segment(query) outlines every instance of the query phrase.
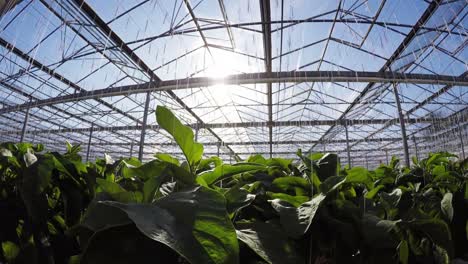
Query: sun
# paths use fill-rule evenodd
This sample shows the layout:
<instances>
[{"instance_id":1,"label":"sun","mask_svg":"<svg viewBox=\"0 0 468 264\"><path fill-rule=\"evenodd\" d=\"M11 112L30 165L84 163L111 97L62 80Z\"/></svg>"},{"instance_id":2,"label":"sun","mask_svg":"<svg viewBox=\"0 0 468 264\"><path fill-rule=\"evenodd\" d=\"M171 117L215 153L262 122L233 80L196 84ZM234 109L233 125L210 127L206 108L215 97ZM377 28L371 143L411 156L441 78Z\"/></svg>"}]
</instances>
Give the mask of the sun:
<instances>
[{"instance_id":1,"label":"sun","mask_svg":"<svg viewBox=\"0 0 468 264\"><path fill-rule=\"evenodd\" d=\"M204 72L205 77L219 78L221 79L227 76L235 74L239 74L247 69L247 63L237 54L228 51L212 50L211 53L212 54L211 59L211 64L207 66L206 70Z\"/></svg>"}]
</instances>

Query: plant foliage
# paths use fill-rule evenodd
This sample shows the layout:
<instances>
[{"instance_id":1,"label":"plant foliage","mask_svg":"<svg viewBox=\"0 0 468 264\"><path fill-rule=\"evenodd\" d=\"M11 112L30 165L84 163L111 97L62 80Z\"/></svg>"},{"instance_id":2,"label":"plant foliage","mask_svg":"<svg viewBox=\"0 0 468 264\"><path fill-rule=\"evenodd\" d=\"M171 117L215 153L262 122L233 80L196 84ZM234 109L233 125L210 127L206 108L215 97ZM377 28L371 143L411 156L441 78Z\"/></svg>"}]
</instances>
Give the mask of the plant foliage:
<instances>
[{"instance_id":1,"label":"plant foliage","mask_svg":"<svg viewBox=\"0 0 468 264\"><path fill-rule=\"evenodd\" d=\"M143 163L134 158L114 160L108 155L93 162L84 163L79 155L80 147L67 144L67 151L63 154L45 151L42 145L4 143L0 145L0 262L9 263L178 263L206 264L243 263L448 263L455 259L468 260L468 185L467 164L448 153L433 153L408 168L401 167L396 157L387 165L382 164L373 171L360 167L342 168L336 154L304 154L298 150L298 161L276 158L269 159L256 155L234 164L226 164L218 157L203 158L203 145L195 142L192 130L180 122L171 111L163 107L157 107L156 117L160 126L172 136L183 152L185 160L179 160L167 154L157 153L151 161Z\"/></svg>"}]
</instances>

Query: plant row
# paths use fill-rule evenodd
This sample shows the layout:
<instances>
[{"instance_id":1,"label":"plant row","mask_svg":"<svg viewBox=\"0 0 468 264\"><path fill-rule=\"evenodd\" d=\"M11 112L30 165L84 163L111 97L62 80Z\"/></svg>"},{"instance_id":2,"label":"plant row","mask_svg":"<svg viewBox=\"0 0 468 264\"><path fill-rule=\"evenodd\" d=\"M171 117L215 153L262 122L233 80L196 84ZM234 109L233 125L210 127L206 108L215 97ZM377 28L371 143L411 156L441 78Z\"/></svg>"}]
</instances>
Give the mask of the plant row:
<instances>
[{"instance_id":1,"label":"plant row","mask_svg":"<svg viewBox=\"0 0 468 264\"><path fill-rule=\"evenodd\" d=\"M421 160L415 160L412 167L401 167L397 158L373 170L357 167L350 168L341 166L336 154L304 154L298 151L298 159L265 158L257 154L234 164L226 164L218 157L203 158L203 145L194 141L193 131L180 122L168 108L158 107L156 113L158 124L171 135L184 154L183 162L165 153L156 154L153 160L143 163L134 158L113 159L108 155L93 162L83 162L79 154L81 147L68 144L66 153L46 152L42 145L2 143L0 149L0 263L191 263L195 264L220 263L449 263L454 260L468 260L468 184L467 163L448 153L434 153Z\"/></svg>"}]
</instances>

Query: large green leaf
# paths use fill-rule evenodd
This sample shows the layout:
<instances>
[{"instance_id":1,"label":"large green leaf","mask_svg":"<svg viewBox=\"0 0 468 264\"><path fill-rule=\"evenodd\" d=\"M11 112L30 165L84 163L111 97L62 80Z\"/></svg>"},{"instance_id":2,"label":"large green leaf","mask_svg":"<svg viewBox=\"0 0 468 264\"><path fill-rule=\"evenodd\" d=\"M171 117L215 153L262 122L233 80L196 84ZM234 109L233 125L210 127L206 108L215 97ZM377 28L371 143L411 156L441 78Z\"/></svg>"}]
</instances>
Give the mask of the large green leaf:
<instances>
[{"instance_id":1,"label":"large green leaf","mask_svg":"<svg viewBox=\"0 0 468 264\"><path fill-rule=\"evenodd\" d=\"M244 183L239 183L241 184L236 185L231 188L224 194L227 204L227 210L231 217L235 212L251 204L253 200L254 200L256 196L254 195L249 193L246 189L242 188L240 188L243 184Z\"/></svg>"},{"instance_id":2,"label":"large green leaf","mask_svg":"<svg viewBox=\"0 0 468 264\"><path fill-rule=\"evenodd\" d=\"M370 175L368 170L362 167L353 167L353 168L347 171L347 174L345 182L348 183L358 183L366 185L366 186L370 191L373 187L372 177Z\"/></svg>"},{"instance_id":3,"label":"large green leaf","mask_svg":"<svg viewBox=\"0 0 468 264\"><path fill-rule=\"evenodd\" d=\"M266 261L271 264L304 263L304 260L299 251L297 251L295 243L281 230L271 224L260 222L255 222L251 223L238 223L237 226L238 229L236 230L238 239L244 243L257 254Z\"/></svg>"},{"instance_id":4,"label":"large green leaf","mask_svg":"<svg viewBox=\"0 0 468 264\"><path fill-rule=\"evenodd\" d=\"M398 242L391 232L391 231L395 229L398 221L384 220L374 215L365 213L363 216L361 222L361 230L363 241L366 245L371 246L375 248L397 248Z\"/></svg>"},{"instance_id":5,"label":"large green leaf","mask_svg":"<svg viewBox=\"0 0 468 264\"><path fill-rule=\"evenodd\" d=\"M378 192L386 186L383 185L379 185L375 187L365 194L365 198L369 199L373 199Z\"/></svg>"},{"instance_id":6,"label":"large green leaf","mask_svg":"<svg viewBox=\"0 0 468 264\"><path fill-rule=\"evenodd\" d=\"M172 250L166 246L151 239L144 235L136 228L134 224L126 224L128 225L110 227L96 233L91 237L86 249L81 258L80 263L87 264L101 264L105 263L120 264L136 263L140 264L163 263L178 263L178 255Z\"/></svg>"},{"instance_id":7,"label":"large green leaf","mask_svg":"<svg viewBox=\"0 0 468 264\"><path fill-rule=\"evenodd\" d=\"M304 196L290 195L282 193L266 192L267 196L271 199L279 199L283 201L287 202L296 207L298 207L302 204L310 200L310 197L308 196Z\"/></svg>"},{"instance_id":8,"label":"large green leaf","mask_svg":"<svg viewBox=\"0 0 468 264\"><path fill-rule=\"evenodd\" d=\"M161 106L157 106L156 113L156 117L158 124L170 134L174 139L181 149L188 162L193 173L195 172L195 168L201 160L203 153L203 145L195 142L194 139L194 135L192 130L190 127L183 125L171 111L165 107Z\"/></svg>"},{"instance_id":9,"label":"large green leaf","mask_svg":"<svg viewBox=\"0 0 468 264\"><path fill-rule=\"evenodd\" d=\"M134 192L128 191L123 188L118 184L104 179L98 178L96 181L101 190L107 193L115 200L121 202L141 202L142 198L137 192Z\"/></svg>"},{"instance_id":10,"label":"large green leaf","mask_svg":"<svg viewBox=\"0 0 468 264\"><path fill-rule=\"evenodd\" d=\"M236 163L238 164L231 165L227 164L223 164L210 171L206 171L198 175L196 181L200 184L204 185L205 184L209 185L215 182L234 175L246 172L264 170L268 168L264 165L260 164L248 163Z\"/></svg>"},{"instance_id":11,"label":"large green leaf","mask_svg":"<svg viewBox=\"0 0 468 264\"><path fill-rule=\"evenodd\" d=\"M449 192L445 194L441 202L441 209L442 211L449 220L452 221L454 213L454 210L452 204L452 200L453 196L452 193Z\"/></svg>"},{"instance_id":12,"label":"large green leaf","mask_svg":"<svg viewBox=\"0 0 468 264\"><path fill-rule=\"evenodd\" d=\"M23 157L26 167L29 167L37 161L37 157L34 154L30 148L28 148L26 152L23 156Z\"/></svg>"},{"instance_id":13,"label":"large green leaf","mask_svg":"<svg viewBox=\"0 0 468 264\"><path fill-rule=\"evenodd\" d=\"M226 203L224 198L219 192L200 186L183 192L173 193L150 204L125 204L114 202L103 202L109 205L119 208L128 214L129 218L133 221L141 232L152 239L168 246L183 256L190 262L194 264L200 263L239 263L238 256L239 250L235 230L226 212Z\"/></svg>"},{"instance_id":14,"label":"large green leaf","mask_svg":"<svg viewBox=\"0 0 468 264\"><path fill-rule=\"evenodd\" d=\"M204 171L209 170L211 169L210 165L213 164L214 166L215 167L220 166L223 162L219 157L215 156L205 159L202 159L199 164L197 173L200 172Z\"/></svg>"},{"instance_id":15,"label":"large green leaf","mask_svg":"<svg viewBox=\"0 0 468 264\"><path fill-rule=\"evenodd\" d=\"M296 189L296 188L300 188L304 190L305 193L310 193L311 186L310 184L305 178L292 176L289 176L285 177L281 177L277 178L272 182L272 186L283 192L290 192L295 193Z\"/></svg>"},{"instance_id":16,"label":"large green leaf","mask_svg":"<svg viewBox=\"0 0 468 264\"><path fill-rule=\"evenodd\" d=\"M401 241L398 247L399 251L399 257L400 263L405 264L409 263L408 262L409 252L408 244L406 240L402 240L404 241Z\"/></svg>"},{"instance_id":17,"label":"large green leaf","mask_svg":"<svg viewBox=\"0 0 468 264\"><path fill-rule=\"evenodd\" d=\"M279 213L280 217L280 221L287 234L293 237L299 237L305 234L309 228L315 215L321 204L324 200L326 196L322 194L319 194L311 200L303 204L297 208L279 199L275 199L270 201L273 208Z\"/></svg>"},{"instance_id":18,"label":"large green leaf","mask_svg":"<svg viewBox=\"0 0 468 264\"><path fill-rule=\"evenodd\" d=\"M338 175L338 172L340 168L339 163L339 159L337 155L335 154L328 153L324 155L317 161L316 165L317 164L316 172L320 180L322 181L329 177Z\"/></svg>"},{"instance_id":19,"label":"large green leaf","mask_svg":"<svg viewBox=\"0 0 468 264\"><path fill-rule=\"evenodd\" d=\"M432 242L441 247L446 251L451 258L453 255L453 247L451 234L449 226L442 220L434 218L430 219L420 219L407 222L400 222L401 225L408 226L411 230L415 230L422 233L426 234L430 238Z\"/></svg>"},{"instance_id":20,"label":"large green leaf","mask_svg":"<svg viewBox=\"0 0 468 264\"><path fill-rule=\"evenodd\" d=\"M1 243L3 254L3 255L7 261L13 263L15 258L17 257L20 252L20 248L14 243L10 241L6 241Z\"/></svg>"},{"instance_id":21,"label":"large green leaf","mask_svg":"<svg viewBox=\"0 0 468 264\"><path fill-rule=\"evenodd\" d=\"M155 154L155 157L160 160L163 161L171 163L177 166L181 165L180 164L179 160L175 158L168 154L162 153L157 153L159 154Z\"/></svg>"}]
</instances>

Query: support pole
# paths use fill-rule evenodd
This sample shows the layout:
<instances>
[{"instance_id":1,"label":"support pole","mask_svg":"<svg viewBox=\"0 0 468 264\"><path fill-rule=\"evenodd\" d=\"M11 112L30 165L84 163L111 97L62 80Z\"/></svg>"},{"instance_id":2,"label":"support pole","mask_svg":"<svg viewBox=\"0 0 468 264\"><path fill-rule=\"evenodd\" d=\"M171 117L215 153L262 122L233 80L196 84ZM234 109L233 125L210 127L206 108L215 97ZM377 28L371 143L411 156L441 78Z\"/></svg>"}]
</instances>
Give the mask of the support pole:
<instances>
[{"instance_id":1,"label":"support pole","mask_svg":"<svg viewBox=\"0 0 468 264\"><path fill-rule=\"evenodd\" d=\"M367 171L369 169L368 160L368 156L366 152L365 157L366 167Z\"/></svg>"},{"instance_id":2,"label":"support pole","mask_svg":"<svg viewBox=\"0 0 468 264\"><path fill-rule=\"evenodd\" d=\"M387 165L389 165L389 162L388 151L389 150L385 149L386 161Z\"/></svg>"},{"instance_id":3,"label":"support pole","mask_svg":"<svg viewBox=\"0 0 468 264\"><path fill-rule=\"evenodd\" d=\"M416 161L417 160L419 160L418 150L417 141L416 143L416 139L413 135L413 140L415 148Z\"/></svg>"},{"instance_id":4,"label":"support pole","mask_svg":"<svg viewBox=\"0 0 468 264\"><path fill-rule=\"evenodd\" d=\"M195 142L199 141L198 140L199 129L199 125L197 122L195 129Z\"/></svg>"},{"instance_id":5,"label":"support pole","mask_svg":"<svg viewBox=\"0 0 468 264\"><path fill-rule=\"evenodd\" d=\"M26 110L25 115L25 117L21 133L20 142L21 144L24 140L25 134L27 127L29 118L29 114L30 108L29 106Z\"/></svg>"},{"instance_id":6,"label":"support pole","mask_svg":"<svg viewBox=\"0 0 468 264\"><path fill-rule=\"evenodd\" d=\"M217 157L219 157L220 153L220 148L221 142L218 142L217 147ZM220 188L223 188L223 180L220 180Z\"/></svg>"},{"instance_id":7,"label":"support pole","mask_svg":"<svg viewBox=\"0 0 468 264\"><path fill-rule=\"evenodd\" d=\"M347 149L348 167L351 168L351 162L350 149L349 142L348 127L346 123L345 123L344 127L345 127L346 145Z\"/></svg>"},{"instance_id":8,"label":"support pole","mask_svg":"<svg viewBox=\"0 0 468 264\"><path fill-rule=\"evenodd\" d=\"M399 94L395 83L393 83L393 88L395 97L395 101L397 105L398 112L401 130L402 136L403 148L404 152L405 164L408 168L410 165L410 161L409 156L408 145L407 140L405 123L403 113L400 102Z\"/></svg>"},{"instance_id":9,"label":"support pole","mask_svg":"<svg viewBox=\"0 0 468 264\"><path fill-rule=\"evenodd\" d=\"M462 134L461 129L458 118L457 121L457 123L460 140L462 153L462 159L464 160L466 156L465 155L464 143Z\"/></svg>"},{"instance_id":10,"label":"support pole","mask_svg":"<svg viewBox=\"0 0 468 264\"><path fill-rule=\"evenodd\" d=\"M144 144L146 131L147 121L148 112L149 108L149 105L151 97L151 92L147 92L146 97L145 106L144 110L142 127L140 141L138 157L139 160L141 161L143 157Z\"/></svg>"},{"instance_id":11,"label":"support pole","mask_svg":"<svg viewBox=\"0 0 468 264\"><path fill-rule=\"evenodd\" d=\"M134 146L133 142L131 142L130 149L130 155L128 156L132 157L133 153L133 146Z\"/></svg>"},{"instance_id":12,"label":"support pole","mask_svg":"<svg viewBox=\"0 0 468 264\"><path fill-rule=\"evenodd\" d=\"M93 131L94 123L91 124L91 128L90 130L88 142L87 149L86 158L86 162L90 161L89 160L89 157L91 144Z\"/></svg>"}]
</instances>

